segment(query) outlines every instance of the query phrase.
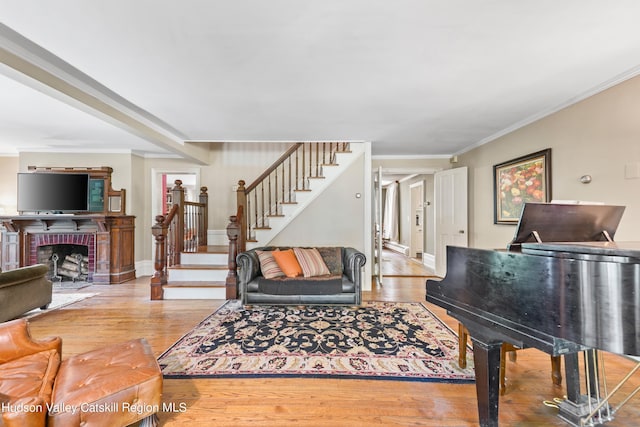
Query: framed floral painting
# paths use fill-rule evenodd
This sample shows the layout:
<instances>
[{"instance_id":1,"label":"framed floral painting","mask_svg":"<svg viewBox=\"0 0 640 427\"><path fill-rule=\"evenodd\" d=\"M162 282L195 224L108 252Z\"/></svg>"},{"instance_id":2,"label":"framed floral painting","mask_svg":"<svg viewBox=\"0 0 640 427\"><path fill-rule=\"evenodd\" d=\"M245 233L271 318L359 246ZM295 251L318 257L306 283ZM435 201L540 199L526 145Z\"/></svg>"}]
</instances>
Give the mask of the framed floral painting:
<instances>
[{"instance_id":1,"label":"framed floral painting","mask_svg":"<svg viewBox=\"0 0 640 427\"><path fill-rule=\"evenodd\" d=\"M549 202L551 198L551 149L547 149L498 164L493 166L494 180L494 224L518 224L524 204L528 202Z\"/></svg>"}]
</instances>

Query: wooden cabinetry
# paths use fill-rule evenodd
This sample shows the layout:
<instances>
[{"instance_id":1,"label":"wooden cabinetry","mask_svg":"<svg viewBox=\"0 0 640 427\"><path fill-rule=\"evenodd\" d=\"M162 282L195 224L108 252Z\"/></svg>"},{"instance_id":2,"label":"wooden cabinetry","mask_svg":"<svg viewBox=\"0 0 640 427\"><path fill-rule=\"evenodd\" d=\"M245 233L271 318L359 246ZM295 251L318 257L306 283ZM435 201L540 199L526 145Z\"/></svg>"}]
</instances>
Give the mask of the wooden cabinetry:
<instances>
[{"instance_id":1,"label":"wooden cabinetry","mask_svg":"<svg viewBox=\"0 0 640 427\"><path fill-rule=\"evenodd\" d=\"M53 244L70 244L87 246L88 250L90 276L92 283L107 284L121 283L135 278L135 217L126 215L18 215L20 216L0 217L2 238L2 258L0 267L5 271L37 263L37 247Z\"/></svg>"},{"instance_id":2,"label":"wooden cabinetry","mask_svg":"<svg viewBox=\"0 0 640 427\"><path fill-rule=\"evenodd\" d=\"M61 215L49 214L35 215L24 215L0 217L0 269L7 270L38 263L37 252L39 247L51 245L78 245L87 247L89 262L89 278L94 283L106 284L121 283L135 278L135 217L125 214L125 190L113 190L111 181L112 167L85 168L75 167L42 167L28 166L29 172L48 173L85 173L89 175L89 211L77 214Z\"/></svg>"}]
</instances>

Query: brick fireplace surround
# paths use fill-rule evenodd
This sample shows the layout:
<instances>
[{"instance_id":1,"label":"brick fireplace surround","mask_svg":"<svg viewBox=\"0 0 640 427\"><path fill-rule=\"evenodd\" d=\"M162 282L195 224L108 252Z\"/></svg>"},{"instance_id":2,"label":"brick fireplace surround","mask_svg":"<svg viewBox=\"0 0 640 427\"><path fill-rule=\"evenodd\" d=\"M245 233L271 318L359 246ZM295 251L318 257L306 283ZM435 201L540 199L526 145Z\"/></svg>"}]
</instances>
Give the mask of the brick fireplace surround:
<instances>
[{"instance_id":1,"label":"brick fireplace surround","mask_svg":"<svg viewBox=\"0 0 640 427\"><path fill-rule=\"evenodd\" d=\"M29 265L39 263L38 248L45 246L68 245L82 246L87 248L89 276L87 281L92 282L95 269L95 236L91 233L56 233L54 234L33 234L30 240L29 249Z\"/></svg>"},{"instance_id":2,"label":"brick fireplace surround","mask_svg":"<svg viewBox=\"0 0 640 427\"><path fill-rule=\"evenodd\" d=\"M126 215L76 215L70 216L48 215L22 215L10 217L0 217L1 226L1 252L2 256L0 267L5 271L28 265L32 265L38 262L37 252L40 246L70 244L87 247L89 260L89 276L95 284L121 283L135 278L135 260L134 253L135 217Z\"/></svg>"}]
</instances>

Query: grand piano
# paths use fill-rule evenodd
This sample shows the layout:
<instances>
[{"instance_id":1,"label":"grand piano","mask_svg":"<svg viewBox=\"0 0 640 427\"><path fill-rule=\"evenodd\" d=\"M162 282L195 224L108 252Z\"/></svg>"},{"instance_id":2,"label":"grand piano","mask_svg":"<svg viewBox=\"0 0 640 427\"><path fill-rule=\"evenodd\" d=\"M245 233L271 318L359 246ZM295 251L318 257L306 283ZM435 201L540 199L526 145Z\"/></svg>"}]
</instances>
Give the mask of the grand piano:
<instances>
[{"instance_id":1,"label":"grand piano","mask_svg":"<svg viewBox=\"0 0 640 427\"><path fill-rule=\"evenodd\" d=\"M473 345L479 420L482 427L498 426L500 350L504 341L522 348L533 347L554 356L563 356L565 361L566 398L560 402L558 416L573 426L601 425L612 419L614 411L599 386L601 363L598 359L598 350L629 356L640 356L640 242L614 242L613 238L625 208L619 206L567 204L540 204L526 203L513 240L506 251L447 246L447 275L441 280L426 281L426 300L446 309L449 315L457 319L468 329Z\"/></svg>"}]
</instances>

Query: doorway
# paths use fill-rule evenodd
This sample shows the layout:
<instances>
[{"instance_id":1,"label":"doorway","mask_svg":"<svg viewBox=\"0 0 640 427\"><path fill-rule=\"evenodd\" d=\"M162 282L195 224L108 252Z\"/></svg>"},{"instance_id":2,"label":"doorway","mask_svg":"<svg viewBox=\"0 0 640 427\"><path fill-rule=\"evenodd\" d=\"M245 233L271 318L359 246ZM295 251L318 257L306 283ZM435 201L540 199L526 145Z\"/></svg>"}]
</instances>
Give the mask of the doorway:
<instances>
[{"instance_id":1,"label":"doorway","mask_svg":"<svg viewBox=\"0 0 640 427\"><path fill-rule=\"evenodd\" d=\"M195 201L199 193L200 183L200 168L169 168L165 169L153 168L151 172L151 224L155 224L157 215L166 215L167 199L167 191L173 188L176 179L180 179L183 183L182 186L187 188L185 196L188 200ZM155 238L151 235L151 248L155 248Z\"/></svg>"},{"instance_id":2,"label":"doorway","mask_svg":"<svg viewBox=\"0 0 640 427\"><path fill-rule=\"evenodd\" d=\"M434 259L433 253L428 253L431 247L425 237L428 233L433 237L431 221L429 217L433 213L426 208L428 198L433 196L433 174L435 170L430 168L410 169L389 169L379 166L374 178L377 182L374 198L374 206L376 210L376 223L380 225L375 228L373 233L376 243L376 248L382 248L375 262L380 268L376 270L378 282L382 283L384 276L395 277L428 277L434 275L433 266L428 263ZM396 217L390 220L384 216L391 211ZM385 208L393 205L393 209Z\"/></svg>"},{"instance_id":3,"label":"doorway","mask_svg":"<svg viewBox=\"0 0 640 427\"><path fill-rule=\"evenodd\" d=\"M152 171L152 183L151 187L152 199L152 218L155 224L155 217L160 214L165 215L167 212L168 199L167 194L174 186L175 180L180 179L185 190L185 194L186 200L192 201L196 201L199 192L200 184L200 172L199 168L171 169L154 169Z\"/></svg>"}]
</instances>

